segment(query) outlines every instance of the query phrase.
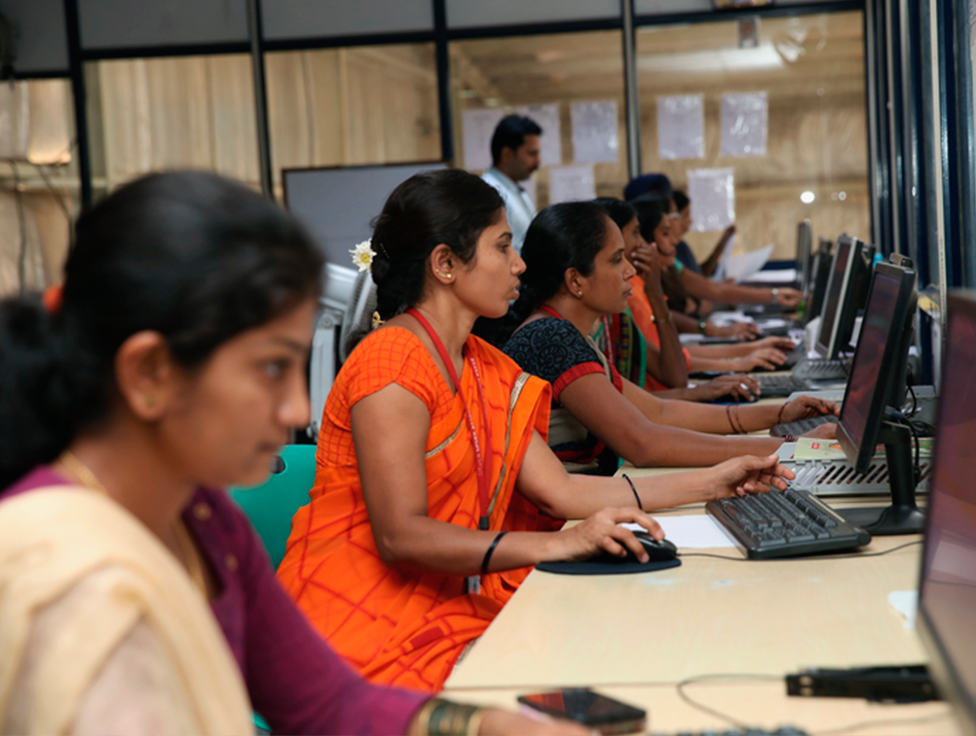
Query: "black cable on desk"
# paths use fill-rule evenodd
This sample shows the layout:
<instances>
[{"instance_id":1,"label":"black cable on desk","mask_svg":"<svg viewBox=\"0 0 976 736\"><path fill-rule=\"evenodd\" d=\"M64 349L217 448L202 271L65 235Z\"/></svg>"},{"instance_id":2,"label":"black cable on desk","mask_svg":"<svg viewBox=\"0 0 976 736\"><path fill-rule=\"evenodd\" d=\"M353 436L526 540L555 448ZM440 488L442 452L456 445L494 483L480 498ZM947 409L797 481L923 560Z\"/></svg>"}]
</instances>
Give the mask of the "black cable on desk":
<instances>
[{"instance_id":1,"label":"black cable on desk","mask_svg":"<svg viewBox=\"0 0 976 736\"><path fill-rule=\"evenodd\" d=\"M737 728L746 731L755 726L716 710L693 699L685 690L688 685L706 683L710 681L765 682L783 681L782 675L745 674L732 674L709 674L690 677L676 683L676 690L680 698L690 706L713 717L731 724ZM840 736L845 733L862 729L889 725L893 726L927 722L945 718L952 714L947 710L942 713L911 718L894 718L863 721L834 729L811 732L812 736Z\"/></svg>"}]
</instances>

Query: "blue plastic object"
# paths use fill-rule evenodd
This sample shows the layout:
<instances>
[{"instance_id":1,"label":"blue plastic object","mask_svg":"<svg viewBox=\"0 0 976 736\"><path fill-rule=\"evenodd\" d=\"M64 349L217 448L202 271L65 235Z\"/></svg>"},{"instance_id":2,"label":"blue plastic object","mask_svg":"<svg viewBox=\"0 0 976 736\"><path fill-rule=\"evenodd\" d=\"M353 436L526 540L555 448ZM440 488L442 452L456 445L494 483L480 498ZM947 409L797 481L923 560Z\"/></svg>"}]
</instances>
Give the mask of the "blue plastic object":
<instances>
[{"instance_id":1,"label":"blue plastic object","mask_svg":"<svg viewBox=\"0 0 976 736\"><path fill-rule=\"evenodd\" d=\"M279 455L284 467L274 474L262 485L249 488L232 488L229 494L241 507L250 519L267 550L271 559L272 566L276 569L284 557L287 541L290 534L292 518L298 509L310 502L309 492L314 483L316 445L287 445L282 448Z\"/></svg>"}]
</instances>

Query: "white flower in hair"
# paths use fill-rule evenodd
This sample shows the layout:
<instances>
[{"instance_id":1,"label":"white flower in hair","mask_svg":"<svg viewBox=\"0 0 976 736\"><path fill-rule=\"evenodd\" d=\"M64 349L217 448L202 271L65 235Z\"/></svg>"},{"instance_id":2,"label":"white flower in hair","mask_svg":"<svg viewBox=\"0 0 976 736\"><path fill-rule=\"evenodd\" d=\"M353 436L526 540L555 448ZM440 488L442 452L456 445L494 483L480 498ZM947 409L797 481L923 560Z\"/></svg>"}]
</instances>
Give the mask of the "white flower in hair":
<instances>
[{"instance_id":1,"label":"white flower in hair","mask_svg":"<svg viewBox=\"0 0 976 736\"><path fill-rule=\"evenodd\" d=\"M357 266L360 272L366 271L370 270L373 259L377 254L371 247L371 240L365 240L357 245L349 251L352 255L353 264Z\"/></svg>"}]
</instances>

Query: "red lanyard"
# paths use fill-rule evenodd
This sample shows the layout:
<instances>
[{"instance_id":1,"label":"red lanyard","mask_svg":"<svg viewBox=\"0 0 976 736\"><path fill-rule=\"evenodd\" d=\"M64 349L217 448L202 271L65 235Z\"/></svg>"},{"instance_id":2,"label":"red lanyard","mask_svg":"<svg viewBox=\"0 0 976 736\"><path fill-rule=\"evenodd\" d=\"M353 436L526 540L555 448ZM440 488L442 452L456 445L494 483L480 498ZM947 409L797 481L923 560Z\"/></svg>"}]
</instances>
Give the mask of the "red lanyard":
<instances>
[{"instance_id":1,"label":"red lanyard","mask_svg":"<svg viewBox=\"0 0 976 736\"><path fill-rule=\"evenodd\" d=\"M433 342L448 371L453 382L458 396L461 400L467 422L472 438L475 455L481 513L478 528L484 530L489 529L490 479L490 470L485 462L480 442L474 422L464 397L459 379L452 360L438 335L426 319L416 309L412 308L406 311L417 320L425 330ZM468 354L467 358L474 374L486 428L489 428L489 415L480 372L474 359Z\"/></svg>"},{"instance_id":2,"label":"red lanyard","mask_svg":"<svg viewBox=\"0 0 976 736\"><path fill-rule=\"evenodd\" d=\"M557 312L556 310L552 308L547 305L541 305L539 308L540 311L544 311L548 313L554 317L558 319L563 319L562 315Z\"/></svg>"}]
</instances>

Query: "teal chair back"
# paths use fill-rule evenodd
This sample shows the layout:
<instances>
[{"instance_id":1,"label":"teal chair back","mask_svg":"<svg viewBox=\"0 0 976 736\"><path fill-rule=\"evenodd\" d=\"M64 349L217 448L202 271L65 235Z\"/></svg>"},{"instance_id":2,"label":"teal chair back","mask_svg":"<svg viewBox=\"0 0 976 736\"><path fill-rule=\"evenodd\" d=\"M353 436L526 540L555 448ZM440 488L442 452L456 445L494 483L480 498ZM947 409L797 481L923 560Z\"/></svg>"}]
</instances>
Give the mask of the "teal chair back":
<instances>
[{"instance_id":1,"label":"teal chair back","mask_svg":"<svg viewBox=\"0 0 976 736\"><path fill-rule=\"evenodd\" d=\"M292 518L299 508L310 503L310 490L314 484L316 445L285 445L278 454L284 467L276 472L262 485L249 488L231 488L230 496L239 504L251 521L269 553L273 567L277 569L285 553L287 540L290 534Z\"/></svg>"}]
</instances>

